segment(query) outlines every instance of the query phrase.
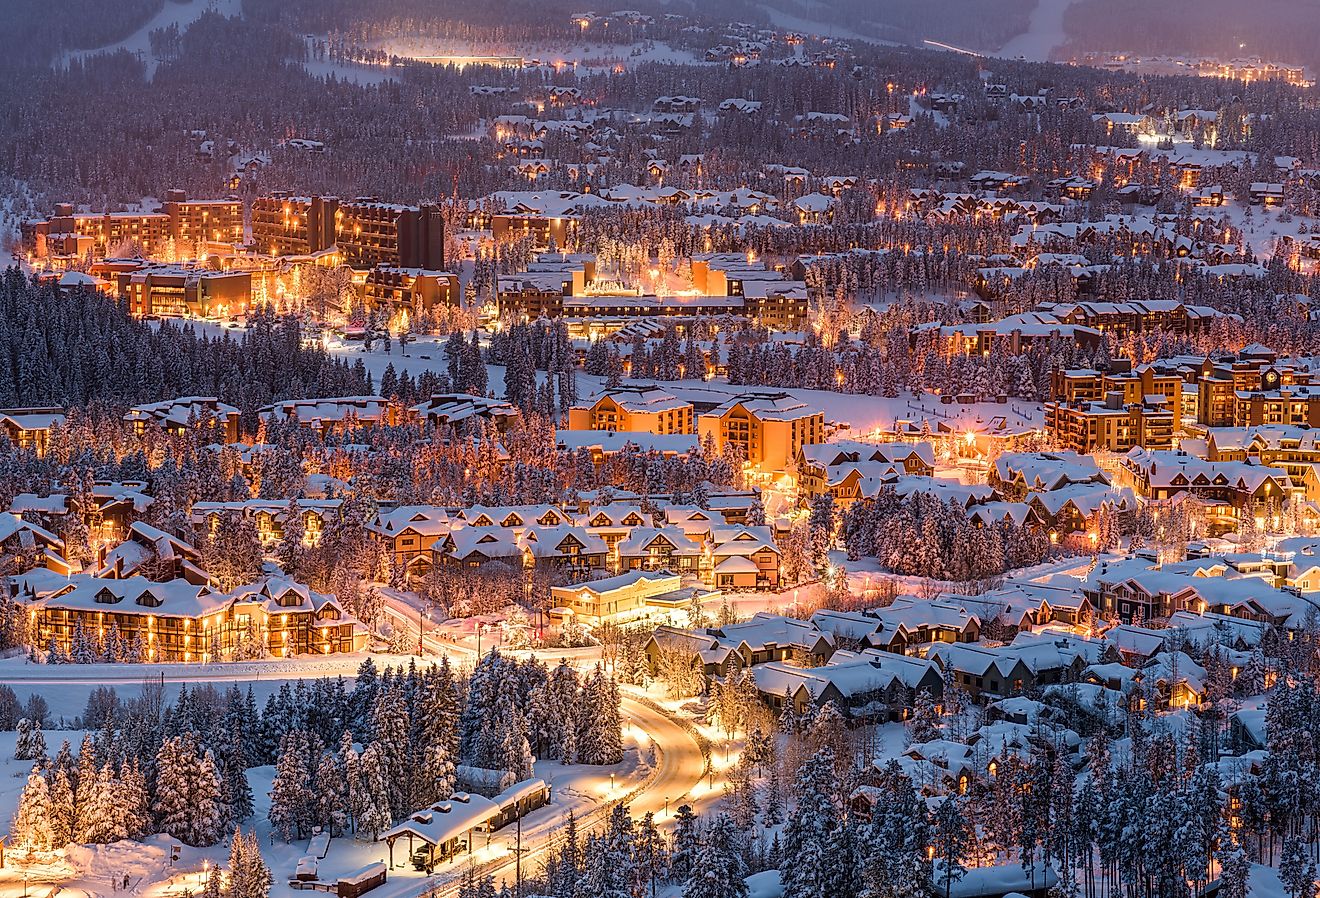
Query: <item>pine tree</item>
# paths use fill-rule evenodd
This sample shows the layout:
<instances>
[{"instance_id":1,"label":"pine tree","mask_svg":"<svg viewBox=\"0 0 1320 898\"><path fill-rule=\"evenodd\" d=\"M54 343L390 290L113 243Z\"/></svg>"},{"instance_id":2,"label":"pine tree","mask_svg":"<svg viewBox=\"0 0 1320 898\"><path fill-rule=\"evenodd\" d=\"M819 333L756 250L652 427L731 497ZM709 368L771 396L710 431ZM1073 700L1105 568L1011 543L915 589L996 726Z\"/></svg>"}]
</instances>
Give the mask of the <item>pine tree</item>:
<instances>
[{"instance_id":1,"label":"pine tree","mask_svg":"<svg viewBox=\"0 0 1320 898\"><path fill-rule=\"evenodd\" d=\"M117 799L127 838L138 839L152 832L152 824L149 795L146 782L136 759L121 763L118 779Z\"/></svg>"},{"instance_id":2,"label":"pine tree","mask_svg":"<svg viewBox=\"0 0 1320 898\"><path fill-rule=\"evenodd\" d=\"M46 757L47 751L42 730L25 717L18 721L15 751L15 760L30 760L37 761L42 760Z\"/></svg>"},{"instance_id":3,"label":"pine tree","mask_svg":"<svg viewBox=\"0 0 1320 898\"><path fill-rule=\"evenodd\" d=\"M78 841L91 844L107 844L129 837L128 820L121 801L121 786L108 763L92 774L93 784L86 799L80 799L84 790L81 781L79 785L80 803L79 812L81 830Z\"/></svg>"},{"instance_id":4,"label":"pine tree","mask_svg":"<svg viewBox=\"0 0 1320 898\"><path fill-rule=\"evenodd\" d=\"M390 792L386 762L382 758L379 743L374 743L363 752L359 761L359 783L355 798L359 803L356 808L357 833L369 833L373 841L377 839L380 832L388 828L393 822L389 799Z\"/></svg>"},{"instance_id":5,"label":"pine tree","mask_svg":"<svg viewBox=\"0 0 1320 898\"><path fill-rule=\"evenodd\" d=\"M154 811L160 829L187 844L200 846L213 844L220 837L225 814L221 799L220 777L210 752L201 753L191 733L163 740L156 757L157 778Z\"/></svg>"},{"instance_id":6,"label":"pine tree","mask_svg":"<svg viewBox=\"0 0 1320 898\"><path fill-rule=\"evenodd\" d=\"M826 746L810 757L798 773L794 790L798 797L786 823L783 850L793 861L781 874L785 898L828 898L833 846L837 839L840 816L832 798L836 780L834 752Z\"/></svg>"},{"instance_id":7,"label":"pine tree","mask_svg":"<svg viewBox=\"0 0 1320 898\"><path fill-rule=\"evenodd\" d=\"M268 898L272 882L272 876L262 857L255 833L243 834L237 827L231 839L229 865L230 863L230 898Z\"/></svg>"},{"instance_id":8,"label":"pine tree","mask_svg":"<svg viewBox=\"0 0 1320 898\"><path fill-rule=\"evenodd\" d=\"M747 898L748 893L742 856L734 823L728 816L721 814L714 819L695 857L693 866L682 893L683 898ZM785 889L785 896L791 894Z\"/></svg>"},{"instance_id":9,"label":"pine tree","mask_svg":"<svg viewBox=\"0 0 1320 898\"><path fill-rule=\"evenodd\" d=\"M1297 837L1291 837L1285 840L1279 867L1279 878L1292 898L1314 898L1316 890L1316 865L1311 859L1303 841Z\"/></svg>"},{"instance_id":10,"label":"pine tree","mask_svg":"<svg viewBox=\"0 0 1320 898\"><path fill-rule=\"evenodd\" d=\"M297 730L285 735L281 741L280 752L272 785L269 819L274 829L287 842L296 837L303 837L312 815L313 796L310 779L309 741L305 731Z\"/></svg>"},{"instance_id":11,"label":"pine tree","mask_svg":"<svg viewBox=\"0 0 1320 898\"><path fill-rule=\"evenodd\" d=\"M936 855L939 862L935 883L942 887L946 898L950 897L953 883L961 880L966 871L960 862L969 838L968 824L962 812L960 800L954 796L947 796L936 809L934 817L934 840Z\"/></svg>"},{"instance_id":12,"label":"pine tree","mask_svg":"<svg viewBox=\"0 0 1320 898\"><path fill-rule=\"evenodd\" d=\"M347 788L341 771L333 756L325 752L320 758L316 771L313 792L315 803L314 820L316 824L322 826L333 836L343 832L347 823Z\"/></svg>"},{"instance_id":13,"label":"pine tree","mask_svg":"<svg viewBox=\"0 0 1320 898\"><path fill-rule=\"evenodd\" d=\"M35 766L31 772L21 795L12 828L12 837L14 845L25 846L36 851L45 851L53 847L51 801L46 779Z\"/></svg>"},{"instance_id":14,"label":"pine tree","mask_svg":"<svg viewBox=\"0 0 1320 898\"><path fill-rule=\"evenodd\" d=\"M49 788L51 807L52 846L59 848L71 843L75 837L76 810L73 785L69 773L72 767L69 763L61 764L58 759L50 777Z\"/></svg>"},{"instance_id":15,"label":"pine tree","mask_svg":"<svg viewBox=\"0 0 1320 898\"><path fill-rule=\"evenodd\" d=\"M698 820L690 805L684 804L676 809L674 821L673 842L673 849L671 857L671 871L676 878L688 878L696 868L698 857L702 850L698 831Z\"/></svg>"}]
</instances>

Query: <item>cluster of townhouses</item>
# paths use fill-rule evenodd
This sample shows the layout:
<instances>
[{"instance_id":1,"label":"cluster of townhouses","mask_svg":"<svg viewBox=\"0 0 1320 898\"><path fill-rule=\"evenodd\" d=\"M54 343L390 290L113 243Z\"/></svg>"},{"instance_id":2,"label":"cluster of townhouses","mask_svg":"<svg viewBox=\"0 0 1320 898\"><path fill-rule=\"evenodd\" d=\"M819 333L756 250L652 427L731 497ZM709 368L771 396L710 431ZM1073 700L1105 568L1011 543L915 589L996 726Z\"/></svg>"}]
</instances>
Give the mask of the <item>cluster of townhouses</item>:
<instances>
[{"instance_id":1,"label":"cluster of townhouses","mask_svg":"<svg viewBox=\"0 0 1320 898\"><path fill-rule=\"evenodd\" d=\"M779 711L787 704L800 713L830 702L855 720L902 720L910 717L919 692L926 691L937 704L950 687L1010 720L1042 698L1068 698L1081 706L1117 710L1139 703L1158 709L1199 705L1206 693L1207 671L1186 653L1194 646L1198 657L1214 652L1234 679L1253 662L1253 654L1272 631L1284 639L1306 627L1320 607L1320 540L1296 537L1269 554L1203 555L1170 565L1145 557L1101 556L1098 561L1056 565L1044 573L1009 578L1003 586L978 596L947 595L929 599L901 595L890 605L861 612L819 610L804 620L760 612L747 622L703 629L658 628L645 649L657 673L682 662L699 669L707 685L748 670L763 700ZM985 638L993 626L997 639Z\"/></svg>"}]
</instances>

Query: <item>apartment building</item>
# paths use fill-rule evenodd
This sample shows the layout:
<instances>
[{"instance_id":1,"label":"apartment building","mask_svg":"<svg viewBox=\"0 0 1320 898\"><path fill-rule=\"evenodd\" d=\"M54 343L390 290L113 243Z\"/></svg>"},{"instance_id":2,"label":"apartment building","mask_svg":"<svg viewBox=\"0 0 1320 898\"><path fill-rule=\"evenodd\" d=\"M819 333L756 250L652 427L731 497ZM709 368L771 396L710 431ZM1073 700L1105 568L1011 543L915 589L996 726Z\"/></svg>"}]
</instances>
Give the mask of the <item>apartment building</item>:
<instances>
[{"instance_id":1,"label":"apartment building","mask_svg":"<svg viewBox=\"0 0 1320 898\"><path fill-rule=\"evenodd\" d=\"M258 251L276 255L312 255L336 247L344 264L362 268L380 266L441 272L444 268L444 222L439 208L433 205L410 206L380 202L371 196L345 200L329 196L298 196L282 193L276 193L254 199L252 206L252 244Z\"/></svg>"},{"instance_id":2,"label":"apartment building","mask_svg":"<svg viewBox=\"0 0 1320 898\"><path fill-rule=\"evenodd\" d=\"M244 213L242 201L235 197L219 199L189 200L183 190L174 189L167 192L165 201L160 208L152 210L93 213L76 212L72 203L58 203L48 218L25 223L23 230L24 241L38 259L79 258L89 253L99 258L112 254L122 246L135 244L149 251L155 250L169 238L177 242L181 252L187 253L198 243L242 243L244 235Z\"/></svg>"},{"instance_id":3,"label":"apartment building","mask_svg":"<svg viewBox=\"0 0 1320 898\"><path fill-rule=\"evenodd\" d=\"M681 400L656 386L612 387L594 399L573 407L569 412L569 429L660 434L690 434L695 432L693 407L691 403Z\"/></svg>"},{"instance_id":4,"label":"apartment building","mask_svg":"<svg viewBox=\"0 0 1320 898\"><path fill-rule=\"evenodd\" d=\"M1154 449L1171 449L1177 427L1177 418L1167 403L1154 398L1138 402L1126 402L1123 391L1108 391L1101 402L1079 401L1070 404L1054 401L1046 405L1046 428L1051 436L1063 448L1083 455L1098 451L1126 452L1135 447Z\"/></svg>"},{"instance_id":5,"label":"apartment building","mask_svg":"<svg viewBox=\"0 0 1320 898\"><path fill-rule=\"evenodd\" d=\"M244 210L242 201L236 197L220 199L189 200L184 190L172 189L168 191L161 210L169 217L171 237L186 246L199 243L241 244L244 240Z\"/></svg>"},{"instance_id":6,"label":"apartment building","mask_svg":"<svg viewBox=\"0 0 1320 898\"><path fill-rule=\"evenodd\" d=\"M288 580L272 578L225 593L180 579L157 583L140 576L118 579L77 575L52 591L33 594L19 587L18 597L26 599L34 644L71 650L77 632L94 644L103 645L113 631L115 642L145 662L206 662L232 657L242 647L256 655L286 656L359 651L366 647L367 629L344 611L335 599Z\"/></svg>"},{"instance_id":7,"label":"apartment building","mask_svg":"<svg viewBox=\"0 0 1320 898\"><path fill-rule=\"evenodd\" d=\"M146 265L131 271L122 272L116 276L118 295L127 302L129 311L136 316L204 317L221 318L240 316L246 313L252 297L252 272L244 270L217 271L203 268L168 265Z\"/></svg>"},{"instance_id":8,"label":"apartment building","mask_svg":"<svg viewBox=\"0 0 1320 898\"><path fill-rule=\"evenodd\" d=\"M256 250L274 256L297 256L312 255L332 248L335 244L338 214L338 200L333 197L311 196L297 196L282 191L254 199L251 208L252 244Z\"/></svg>"},{"instance_id":9,"label":"apartment building","mask_svg":"<svg viewBox=\"0 0 1320 898\"><path fill-rule=\"evenodd\" d=\"M749 393L732 399L698 418L698 434L703 442L709 437L718 452L731 448L738 452L747 463L766 473L786 473L794 463L804 445L824 442L824 415L821 410L810 406L786 393Z\"/></svg>"},{"instance_id":10,"label":"apartment building","mask_svg":"<svg viewBox=\"0 0 1320 898\"><path fill-rule=\"evenodd\" d=\"M648 292L643 286L620 284L597 276L595 260L591 255L543 254L521 272L497 278L497 301L500 311L530 321L541 317L608 318L665 317L731 314L748 318L775 330L798 330L806 320L808 293L805 283L789 279L781 272L747 262L747 258L738 254L709 254L691 259L692 285L684 289L658 293Z\"/></svg>"},{"instance_id":11,"label":"apartment building","mask_svg":"<svg viewBox=\"0 0 1320 898\"><path fill-rule=\"evenodd\" d=\"M461 303L461 290L458 276L448 272L425 269L382 265L368 270L363 286L363 299L368 310L382 310L392 315L404 311L414 316L426 313L437 307L452 307Z\"/></svg>"}]
</instances>

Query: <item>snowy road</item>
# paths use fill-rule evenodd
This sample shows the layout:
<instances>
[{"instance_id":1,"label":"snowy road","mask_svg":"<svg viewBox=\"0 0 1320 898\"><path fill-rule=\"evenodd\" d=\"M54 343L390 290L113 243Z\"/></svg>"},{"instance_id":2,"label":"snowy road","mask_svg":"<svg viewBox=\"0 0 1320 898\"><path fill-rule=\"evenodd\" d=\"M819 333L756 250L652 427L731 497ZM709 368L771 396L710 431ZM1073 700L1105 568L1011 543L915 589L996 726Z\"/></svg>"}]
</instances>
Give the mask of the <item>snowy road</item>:
<instances>
[{"instance_id":1,"label":"snowy road","mask_svg":"<svg viewBox=\"0 0 1320 898\"><path fill-rule=\"evenodd\" d=\"M579 833L584 835L608 819L611 807L620 802L626 802L633 816L638 817L648 812L655 814L657 825L663 828L672 818L672 813L698 790L706 771L706 757L693 732L651 704L626 695L622 696L621 707L624 725L643 731L659 749L657 765L652 775L633 792L601 805L590 813L578 816ZM531 829L523 828L523 869L529 876L539 870L552 849L558 848L563 836L564 820L558 816ZM497 884L502 880L512 887L515 879L515 854L511 851L506 855L476 868L480 876L493 875ZM450 898L458 893L460 883L454 873L452 878L440 884L430 877L403 895L434 895L438 898ZM500 835L507 835L510 830L506 828Z\"/></svg>"}]
</instances>

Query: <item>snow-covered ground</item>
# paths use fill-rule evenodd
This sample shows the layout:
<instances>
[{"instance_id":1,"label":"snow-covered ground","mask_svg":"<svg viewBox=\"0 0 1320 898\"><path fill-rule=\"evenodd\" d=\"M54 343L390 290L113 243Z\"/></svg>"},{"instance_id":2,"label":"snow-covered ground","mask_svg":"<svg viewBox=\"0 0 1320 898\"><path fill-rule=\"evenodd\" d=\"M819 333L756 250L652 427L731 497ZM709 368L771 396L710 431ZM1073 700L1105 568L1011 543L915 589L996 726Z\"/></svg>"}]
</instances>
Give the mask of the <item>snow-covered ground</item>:
<instances>
[{"instance_id":1,"label":"snow-covered ground","mask_svg":"<svg viewBox=\"0 0 1320 898\"><path fill-rule=\"evenodd\" d=\"M160 60L152 53L149 36L152 31L176 25L182 31L208 11L213 11L225 16L240 16L242 9L241 0L185 0L178 2L172 0L163 4L161 11L138 30L120 42L102 47L73 51L62 55L58 61L58 66L65 66L72 60L104 53L126 50L141 57L146 62L148 79L152 78Z\"/></svg>"},{"instance_id":2,"label":"snow-covered ground","mask_svg":"<svg viewBox=\"0 0 1320 898\"><path fill-rule=\"evenodd\" d=\"M525 62L538 61L547 65L576 66L582 73L606 71L618 65L626 67L645 62L654 62L690 66L703 66L720 64L706 61L702 55L661 42L636 42L625 44L599 43L586 40L569 44L532 42L503 45L481 45L437 41L421 37L397 36L373 43L372 47L397 57L427 61L457 60L466 57L521 57Z\"/></svg>"},{"instance_id":3,"label":"snow-covered ground","mask_svg":"<svg viewBox=\"0 0 1320 898\"><path fill-rule=\"evenodd\" d=\"M736 386L721 377L708 381L688 380L660 382L661 389L706 390L733 396L750 391L782 391L824 411L827 425L839 425L839 437L862 438L879 428L892 428L897 421L912 421L918 428L925 419L933 432L942 427L959 432L984 428L1002 418L1009 429L1040 429L1045 425L1043 404L1014 399L1005 404L983 402L970 404L944 403L935 394L907 395L891 398L795 388ZM388 353L377 343L369 353L360 342L347 343L331 340L326 350L352 364L361 359L376 384L391 363L398 374L407 372L414 378L428 370L440 373L448 371L442 344L446 338L421 337L409 345L406 357L395 342ZM578 371L576 378L579 397L584 399L603 389L604 379ZM189 322L199 334L238 336L238 332L214 322L193 320ZM504 388L504 367L488 364L490 392L502 397ZM625 383L650 384L650 380L625 380Z\"/></svg>"},{"instance_id":4,"label":"snow-covered ground","mask_svg":"<svg viewBox=\"0 0 1320 898\"><path fill-rule=\"evenodd\" d=\"M1008 42L992 55L1005 58L1015 59L1020 57L1029 61L1049 61L1053 51L1064 44L1067 38L1064 26L1065 13L1075 0L1037 0L1037 4L1030 17L1027 30Z\"/></svg>"},{"instance_id":5,"label":"snow-covered ground","mask_svg":"<svg viewBox=\"0 0 1320 898\"><path fill-rule=\"evenodd\" d=\"M778 28L789 29L811 35L864 41L884 45L897 45L892 42L880 40L875 37L827 20L798 17L769 3L762 2L758 5L766 15L772 25Z\"/></svg>"}]
</instances>

